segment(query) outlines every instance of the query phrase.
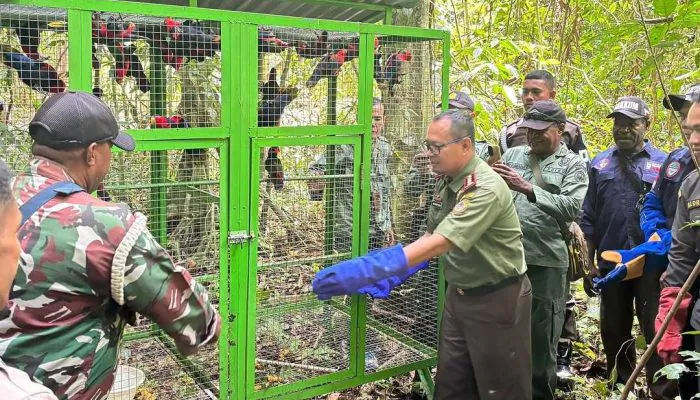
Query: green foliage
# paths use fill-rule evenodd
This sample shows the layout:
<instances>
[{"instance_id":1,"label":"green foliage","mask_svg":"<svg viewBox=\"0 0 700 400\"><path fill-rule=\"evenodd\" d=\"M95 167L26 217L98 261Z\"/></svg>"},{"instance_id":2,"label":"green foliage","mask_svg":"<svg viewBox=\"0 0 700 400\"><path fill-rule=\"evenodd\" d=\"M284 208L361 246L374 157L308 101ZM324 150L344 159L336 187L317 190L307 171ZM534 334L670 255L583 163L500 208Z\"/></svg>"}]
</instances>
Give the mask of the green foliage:
<instances>
[{"instance_id":1,"label":"green foliage","mask_svg":"<svg viewBox=\"0 0 700 400\"><path fill-rule=\"evenodd\" d=\"M690 372L689 368L685 364L681 363L672 363L674 364L669 364L665 366L656 372L654 376L654 381L658 380L661 377L665 377L668 379L679 379L680 376L685 373Z\"/></svg>"},{"instance_id":2,"label":"green foliage","mask_svg":"<svg viewBox=\"0 0 700 400\"><path fill-rule=\"evenodd\" d=\"M637 95L645 99L652 109L652 124L649 136L657 146L670 150L682 143L677 123L662 105L663 94L650 49L647 44L636 1L601 0L596 2L540 0L536 1L516 0L506 2L454 0L436 0L435 26L452 31L451 52L452 56L451 89L465 89L478 101L476 122L481 137L495 143L497 134L504 124L518 117L523 111L516 103L524 74L534 69L548 69L557 76L557 98L569 116L582 124L589 148L595 153L612 144L611 122L605 118L617 98L624 95ZM669 91L676 93L685 85L700 81L700 48L697 35L700 24L700 0L640 0L662 77Z\"/></svg>"}]
</instances>

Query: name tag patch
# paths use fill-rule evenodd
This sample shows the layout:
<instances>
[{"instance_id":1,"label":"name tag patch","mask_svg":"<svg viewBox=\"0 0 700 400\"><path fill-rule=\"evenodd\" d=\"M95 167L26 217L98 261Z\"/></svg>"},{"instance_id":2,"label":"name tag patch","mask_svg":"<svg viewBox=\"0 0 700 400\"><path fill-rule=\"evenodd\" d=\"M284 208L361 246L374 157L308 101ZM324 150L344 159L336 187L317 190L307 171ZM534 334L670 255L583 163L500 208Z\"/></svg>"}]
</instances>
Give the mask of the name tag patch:
<instances>
[{"instance_id":1,"label":"name tag patch","mask_svg":"<svg viewBox=\"0 0 700 400\"><path fill-rule=\"evenodd\" d=\"M646 161L645 168L646 171L651 171L658 174L658 171L659 173L661 167L661 163L652 161L648 160L650 161Z\"/></svg>"},{"instance_id":2,"label":"name tag patch","mask_svg":"<svg viewBox=\"0 0 700 400\"><path fill-rule=\"evenodd\" d=\"M694 209L700 207L700 199L695 199L687 202L687 209L689 210Z\"/></svg>"}]
</instances>

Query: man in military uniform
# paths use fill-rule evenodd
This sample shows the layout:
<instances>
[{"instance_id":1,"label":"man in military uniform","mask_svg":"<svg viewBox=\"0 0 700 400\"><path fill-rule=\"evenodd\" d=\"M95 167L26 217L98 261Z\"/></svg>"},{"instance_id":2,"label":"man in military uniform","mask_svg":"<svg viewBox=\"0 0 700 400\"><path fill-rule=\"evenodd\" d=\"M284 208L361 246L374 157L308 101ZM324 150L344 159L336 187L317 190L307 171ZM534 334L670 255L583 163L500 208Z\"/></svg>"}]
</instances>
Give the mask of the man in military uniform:
<instances>
[{"instance_id":1,"label":"man in military uniform","mask_svg":"<svg viewBox=\"0 0 700 400\"><path fill-rule=\"evenodd\" d=\"M520 126L527 129L528 146L513 147L504 154L502 163L497 163L492 167L506 182L512 191L523 235L527 273L532 285L532 317L533 399L553 400L557 382L556 370L557 364L556 350L564 322L564 310L569 287L567 274L569 265L567 246L562 231L568 232L568 227L578 216L586 193L588 180L585 162L569 150L561 140L566 120L565 112L552 100L535 101L526 113Z\"/></svg>"},{"instance_id":2,"label":"man in military uniform","mask_svg":"<svg viewBox=\"0 0 700 400\"><path fill-rule=\"evenodd\" d=\"M597 253L597 264L601 277L610 272L616 265L603 259L601 255L605 250L630 249L633 243L642 241L638 238L640 230L636 211L637 205L650 189L657 176L666 155L643 138L649 126L649 108L643 100L637 97L623 97L618 100L612 113L607 116L614 119L613 128L614 145L596 156L591 165L589 188L584 202L581 228L586 236L592 265ZM660 271L655 274L645 274L640 278L605 287L601 291L600 320L601 335L607 360L608 374L612 374L613 368L617 370L617 382L624 383L630 376L635 364L635 348L631 333L635 309L642 332L648 344L654 338L654 319L658 305ZM647 379L654 399L673 398L668 395L674 391L666 380L661 379L652 384L654 374L661 366L660 360L653 356L647 365Z\"/></svg>"},{"instance_id":3,"label":"man in military uniform","mask_svg":"<svg viewBox=\"0 0 700 400\"><path fill-rule=\"evenodd\" d=\"M11 183L11 174L4 162L0 159L0 309L6 309L13 281L17 271L21 249L17 234L21 221L21 214L12 194ZM4 400L58 400L49 389L32 381L24 371L7 366L0 357L0 386Z\"/></svg>"},{"instance_id":4,"label":"man in military uniform","mask_svg":"<svg viewBox=\"0 0 700 400\"><path fill-rule=\"evenodd\" d=\"M404 184L404 191L407 196L415 198L423 197L421 205L411 212L411 225L410 229L411 235L408 239L413 242L425 232L425 224L430 204L437 177L430 169L429 157L421 150L413 159ZM474 103L470 96L466 93L461 91L451 92L448 104L448 108L461 110L468 113L473 119L475 115L474 108ZM475 141L475 151L478 157L485 161L490 158L489 146L487 141ZM437 108L441 109L443 103L438 103Z\"/></svg>"},{"instance_id":5,"label":"man in military uniform","mask_svg":"<svg viewBox=\"0 0 700 400\"><path fill-rule=\"evenodd\" d=\"M658 311L655 322L657 331L667 316L679 292L700 258L698 247L700 240L700 227L696 224L700 223L700 176L696 170L691 172L681 184L675 217L672 228L673 242L669 254L669 264L667 269L661 277L661 289ZM682 339L681 335L688 320L693 330L700 330L700 304L697 300L699 295L698 286L694 285L684 297L657 347L657 353L665 363L671 363L682 362L682 357L678 354L681 349ZM693 103L689 110L684 128L689 136L689 146L696 159L700 158L700 93L693 93ZM695 351L700 351L700 337L693 335Z\"/></svg>"},{"instance_id":6,"label":"man in military uniform","mask_svg":"<svg viewBox=\"0 0 700 400\"><path fill-rule=\"evenodd\" d=\"M183 355L193 354L206 344L215 345L220 329L220 316L209 302L206 289L194 281L184 267L175 264L147 229L145 215L131 211L127 205L106 202L89 195L99 187L109 171L112 145L127 151L134 150L134 139L119 130L117 122L107 106L90 93L65 92L48 97L29 124L33 156L28 168L13 181L14 195L26 218L18 233L21 240L21 259L7 311L0 321L0 356L10 366L21 369L53 391L61 399L106 399L113 384L122 334L126 323L137 312L152 320L170 337Z\"/></svg>"},{"instance_id":7,"label":"man in military uniform","mask_svg":"<svg viewBox=\"0 0 700 400\"><path fill-rule=\"evenodd\" d=\"M322 300L332 296L357 293L363 288L397 276L404 277L434 257L441 256L448 285L440 334L435 399L499 399L520 400L531 399L531 376L532 372L530 322L531 286L527 277L520 227L510 191L504 181L483 161L475 154L473 121L467 113L452 109L436 116L428 129L425 147L430 156L432 170L442 176L436 185L428 217L426 235L405 247L400 244L334 265L319 272L312 283L313 290Z\"/></svg>"},{"instance_id":8,"label":"man in military uniform","mask_svg":"<svg viewBox=\"0 0 700 400\"><path fill-rule=\"evenodd\" d=\"M570 369L572 350L572 342L578 338L574 309L575 302L569 290L568 298L566 304L564 327L558 344L557 355L557 373L560 383L567 384L573 375ZM535 70L526 75L521 92L521 101L526 112L536 101L547 100L555 100L556 94L555 78L551 73L545 70ZM562 136L562 140L570 151L578 155L588 164L589 158L582 131L579 125L571 120L567 119ZM511 148L527 144L527 129L521 126L524 118L520 118L505 126L499 135L499 144L503 153Z\"/></svg>"},{"instance_id":9,"label":"man in military uniform","mask_svg":"<svg viewBox=\"0 0 700 400\"><path fill-rule=\"evenodd\" d=\"M371 187L370 230L370 248L380 248L394 243L394 235L392 226L391 205L391 182L389 170L389 163L391 155L391 148L387 139L383 136L385 121L385 111L380 99L374 97L372 116L372 144L370 189ZM337 179L334 183L335 192L333 211L335 216L334 221L334 250L346 252L351 250L352 244L353 208L352 210L353 194L352 177ZM335 147L335 164L332 169L332 175L352 175L354 171L354 147L350 145L340 145ZM311 173L322 174L327 167L326 157L322 155L309 166ZM318 191L318 182L314 188Z\"/></svg>"},{"instance_id":10,"label":"man in military uniform","mask_svg":"<svg viewBox=\"0 0 700 400\"><path fill-rule=\"evenodd\" d=\"M542 100L555 100L556 94L555 79L551 73L545 70L536 70L527 74L523 82L523 86L521 92L521 100L526 113L535 101ZM528 129L520 126L524 119L522 117L505 126L499 135L499 144L504 154L509 148L527 144L526 134ZM580 155L585 161L588 161L588 155L581 130L579 125L567 119L562 138L568 149L575 153Z\"/></svg>"}]
</instances>

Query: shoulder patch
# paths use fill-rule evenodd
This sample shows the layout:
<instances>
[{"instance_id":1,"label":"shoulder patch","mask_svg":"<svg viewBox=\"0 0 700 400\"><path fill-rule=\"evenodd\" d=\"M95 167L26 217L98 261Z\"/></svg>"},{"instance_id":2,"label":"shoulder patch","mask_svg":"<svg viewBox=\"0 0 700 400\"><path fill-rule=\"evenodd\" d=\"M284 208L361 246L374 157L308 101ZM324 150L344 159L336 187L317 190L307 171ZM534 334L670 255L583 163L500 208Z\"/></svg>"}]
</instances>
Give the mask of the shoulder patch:
<instances>
[{"instance_id":1,"label":"shoulder patch","mask_svg":"<svg viewBox=\"0 0 700 400\"><path fill-rule=\"evenodd\" d=\"M463 194L459 199L459 200L455 206L452 211L453 214L458 216L464 214L466 211L470 202L474 195L474 191L470 191Z\"/></svg>"},{"instance_id":2,"label":"shoulder patch","mask_svg":"<svg viewBox=\"0 0 700 400\"><path fill-rule=\"evenodd\" d=\"M670 163L669 164L666 169L665 176L667 178L672 178L677 175L681 168L680 166L680 162L676 160L675 160Z\"/></svg>"}]
</instances>

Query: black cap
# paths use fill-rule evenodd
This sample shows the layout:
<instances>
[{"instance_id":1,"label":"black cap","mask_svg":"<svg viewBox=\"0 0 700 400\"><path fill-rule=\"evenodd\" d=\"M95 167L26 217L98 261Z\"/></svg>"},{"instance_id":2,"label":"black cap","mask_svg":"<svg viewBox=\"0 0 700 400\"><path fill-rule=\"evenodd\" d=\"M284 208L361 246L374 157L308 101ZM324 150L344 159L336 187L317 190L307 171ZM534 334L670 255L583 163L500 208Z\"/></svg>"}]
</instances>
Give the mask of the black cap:
<instances>
[{"instance_id":1,"label":"black cap","mask_svg":"<svg viewBox=\"0 0 700 400\"><path fill-rule=\"evenodd\" d=\"M96 142L109 141L116 146L126 151L132 151L135 147L135 143L132 137L125 132L120 130L117 122L113 114L106 104L92 94L81 92L67 91L62 93L51 95L39 108L29 126L29 133L35 143L59 150L83 147Z\"/></svg>"},{"instance_id":2,"label":"black cap","mask_svg":"<svg viewBox=\"0 0 700 400\"><path fill-rule=\"evenodd\" d=\"M679 111L683 108L684 104L692 102L694 95L700 95L700 84L696 84L686 87L683 91L686 93L681 95L675 94L669 95L668 98L664 97L663 104L666 109L672 110ZM670 103L669 105L668 99L670 99Z\"/></svg>"},{"instance_id":3,"label":"black cap","mask_svg":"<svg viewBox=\"0 0 700 400\"><path fill-rule=\"evenodd\" d=\"M538 101L535 101L523 117L523 121L518 126L538 130L546 129L554 123L566 123L567 118L564 112L558 104L551 100L542 100Z\"/></svg>"},{"instance_id":4,"label":"black cap","mask_svg":"<svg viewBox=\"0 0 700 400\"><path fill-rule=\"evenodd\" d=\"M619 98L612 112L606 118L612 118L617 114L621 114L629 117L633 119L648 118L650 114L649 106L640 98L636 96L627 96Z\"/></svg>"},{"instance_id":5,"label":"black cap","mask_svg":"<svg viewBox=\"0 0 700 400\"><path fill-rule=\"evenodd\" d=\"M462 91L451 91L449 97L448 104L449 108L463 109L465 110L474 111L475 106L474 102L468 94ZM442 107L442 101L437 106L438 108Z\"/></svg>"}]
</instances>

